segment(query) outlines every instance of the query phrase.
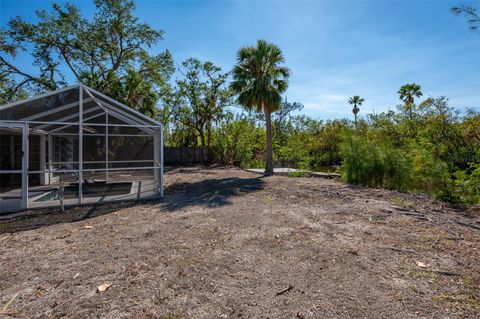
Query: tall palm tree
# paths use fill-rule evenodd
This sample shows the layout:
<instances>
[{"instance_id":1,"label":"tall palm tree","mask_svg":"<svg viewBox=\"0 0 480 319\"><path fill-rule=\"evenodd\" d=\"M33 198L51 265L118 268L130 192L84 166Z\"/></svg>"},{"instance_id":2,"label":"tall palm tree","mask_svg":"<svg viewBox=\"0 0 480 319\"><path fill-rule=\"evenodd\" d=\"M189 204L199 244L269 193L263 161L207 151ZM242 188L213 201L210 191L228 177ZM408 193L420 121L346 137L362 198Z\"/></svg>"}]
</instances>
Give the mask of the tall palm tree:
<instances>
[{"instance_id":1,"label":"tall palm tree","mask_svg":"<svg viewBox=\"0 0 480 319\"><path fill-rule=\"evenodd\" d=\"M423 95L420 85L414 84L416 83L412 83L410 84L406 84L401 87L397 93L398 93L400 98L405 104L405 109L408 113L410 118L412 118L412 111L414 104L414 99L415 97L419 97Z\"/></svg>"},{"instance_id":2,"label":"tall palm tree","mask_svg":"<svg viewBox=\"0 0 480 319\"><path fill-rule=\"evenodd\" d=\"M456 15L458 15L463 14L468 20L469 26L472 31L480 31L480 13L478 13L476 8L472 6L469 6L463 5L459 7L455 7L451 8L451 11Z\"/></svg>"},{"instance_id":3,"label":"tall palm tree","mask_svg":"<svg viewBox=\"0 0 480 319\"><path fill-rule=\"evenodd\" d=\"M266 122L266 165L264 176L268 176L273 175L273 158L272 135L271 113L277 111L281 108L282 99L281 94L285 92L288 86L289 69L285 65L285 60L281 50L277 45L262 40L258 40L256 46L243 47L238 50L237 55L237 63L233 69L233 79L231 86L234 93L237 94L237 103L248 110L253 110L264 113Z\"/></svg>"},{"instance_id":4,"label":"tall palm tree","mask_svg":"<svg viewBox=\"0 0 480 319\"><path fill-rule=\"evenodd\" d=\"M353 107L352 111L355 117L355 127L357 124L357 115L360 111L359 105L360 106L361 106L365 100L365 99L357 95L353 96L354 97L349 98L348 103L352 105L353 105Z\"/></svg>"}]
</instances>

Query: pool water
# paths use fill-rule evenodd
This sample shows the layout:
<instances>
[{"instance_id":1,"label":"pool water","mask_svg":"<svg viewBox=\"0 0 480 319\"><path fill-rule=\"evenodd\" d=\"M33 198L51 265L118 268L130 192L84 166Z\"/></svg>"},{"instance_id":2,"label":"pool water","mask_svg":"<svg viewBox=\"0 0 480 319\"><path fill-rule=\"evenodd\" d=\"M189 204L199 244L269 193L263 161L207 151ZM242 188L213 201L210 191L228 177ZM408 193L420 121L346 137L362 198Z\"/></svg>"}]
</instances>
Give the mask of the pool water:
<instances>
[{"instance_id":1,"label":"pool water","mask_svg":"<svg viewBox=\"0 0 480 319\"><path fill-rule=\"evenodd\" d=\"M82 193L83 197L100 197L120 195L128 194L131 192L132 184L131 182L118 182L108 183L100 182L96 182L91 184L83 184L82 187L83 191ZM64 187L64 199L73 199L78 198L78 185L73 184ZM51 201L60 199L60 194L58 189L54 189L34 201Z\"/></svg>"}]
</instances>

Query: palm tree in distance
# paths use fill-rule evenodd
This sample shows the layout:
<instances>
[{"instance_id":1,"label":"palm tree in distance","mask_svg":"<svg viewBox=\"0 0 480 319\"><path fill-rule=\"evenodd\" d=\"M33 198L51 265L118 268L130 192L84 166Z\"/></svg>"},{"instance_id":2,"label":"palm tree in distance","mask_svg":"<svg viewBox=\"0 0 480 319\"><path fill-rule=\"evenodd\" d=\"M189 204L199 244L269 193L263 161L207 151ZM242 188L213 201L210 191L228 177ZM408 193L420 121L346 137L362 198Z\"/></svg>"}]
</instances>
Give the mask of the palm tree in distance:
<instances>
[{"instance_id":1,"label":"palm tree in distance","mask_svg":"<svg viewBox=\"0 0 480 319\"><path fill-rule=\"evenodd\" d=\"M411 120L412 118L412 110L414 106L414 98L416 97L420 97L424 94L421 91L421 86L414 83L410 83L412 84L406 84L401 87L397 93L399 94L399 98L404 102L405 109L408 113Z\"/></svg>"},{"instance_id":2,"label":"palm tree in distance","mask_svg":"<svg viewBox=\"0 0 480 319\"><path fill-rule=\"evenodd\" d=\"M352 105L353 105L353 107L352 111L354 115L355 119L355 127L357 124L357 115L360 111L359 105L360 106L361 106L365 100L365 99L357 95L354 96L348 99L348 103Z\"/></svg>"},{"instance_id":3,"label":"palm tree in distance","mask_svg":"<svg viewBox=\"0 0 480 319\"><path fill-rule=\"evenodd\" d=\"M258 40L256 46L243 47L238 50L237 55L237 63L233 69L233 80L230 87L237 96L237 103L246 109L264 113L266 122L266 164L264 176L268 176L273 175L273 157L272 134L271 113L277 111L281 108L282 102L281 94L285 92L288 86L289 69L285 65L285 60L281 50L277 45L262 40Z\"/></svg>"}]
</instances>

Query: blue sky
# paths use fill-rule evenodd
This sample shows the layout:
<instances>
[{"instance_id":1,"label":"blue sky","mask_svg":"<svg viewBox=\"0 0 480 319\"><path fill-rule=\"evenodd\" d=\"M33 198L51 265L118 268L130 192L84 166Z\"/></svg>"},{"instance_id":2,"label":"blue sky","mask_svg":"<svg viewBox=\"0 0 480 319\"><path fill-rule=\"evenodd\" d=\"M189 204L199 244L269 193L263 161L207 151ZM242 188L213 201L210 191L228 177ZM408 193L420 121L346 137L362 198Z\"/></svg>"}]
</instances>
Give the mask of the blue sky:
<instances>
[{"instance_id":1,"label":"blue sky","mask_svg":"<svg viewBox=\"0 0 480 319\"><path fill-rule=\"evenodd\" d=\"M411 82L420 83L425 96L438 96L445 95L450 98L450 104L458 108L472 107L480 111L480 34L469 31L465 18L452 15L449 9L453 6L463 4L473 5L480 9L480 1L393 1L259 1L147 1L137 0L137 15L152 26L165 31L165 39L152 51L156 52L169 48L177 64L191 56L211 61L229 71L235 62L235 51L242 46L254 44L257 39L262 38L277 44L283 49L288 66L292 72L287 96L289 100L303 103L305 107L302 113L318 118L327 119L351 116L351 108L347 103L348 96L359 95L367 99L360 113L379 112L394 108L399 102L396 92L401 85ZM0 24L4 25L9 17L19 15L28 20L34 19L33 9L50 8L51 1L0 0ZM91 1L74 1L87 14L91 14L93 7Z\"/></svg>"}]
</instances>

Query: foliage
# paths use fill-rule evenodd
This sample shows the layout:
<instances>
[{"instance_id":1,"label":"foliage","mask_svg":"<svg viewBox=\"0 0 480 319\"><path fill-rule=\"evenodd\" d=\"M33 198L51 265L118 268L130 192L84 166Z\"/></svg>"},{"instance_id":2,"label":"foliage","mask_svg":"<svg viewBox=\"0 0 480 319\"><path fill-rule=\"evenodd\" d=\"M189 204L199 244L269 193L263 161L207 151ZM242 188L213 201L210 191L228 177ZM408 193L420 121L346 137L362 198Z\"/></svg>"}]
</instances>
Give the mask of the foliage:
<instances>
[{"instance_id":1,"label":"foliage","mask_svg":"<svg viewBox=\"0 0 480 319\"><path fill-rule=\"evenodd\" d=\"M349 183L365 185L371 187L379 187L397 189L407 189L410 183L411 162L407 154L391 145L372 140L365 136L361 136L357 131L348 132L341 147L341 154L343 159L342 168L343 176Z\"/></svg>"},{"instance_id":2,"label":"foliage","mask_svg":"<svg viewBox=\"0 0 480 319\"><path fill-rule=\"evenodd\" d=\"M310 176L310 172L306 171L294 171L296 172L291 172L287 175L290 177L308 177Z\"/></svg>"},{"instance_id":3,"label":"foliage","mask_svg":"<svg viewBox=\"0 0 480 319\"><path fill-rule=\"evenodd\" d=\"M456 190L453 192L458 194L456 198L458 202L459 201L469 204L476 204L480 203L480 163L471 163L468 170L463 171L461 170L457 171L455 175L456 178L454 186Z\"/></svg>"},{"instance_id":4,"label":"foliage","mask_svg":"<svg viewBox=\"0 0 480 319\"><path fill-rule=\"evenodd\" d=\"M428 193L448 201L470 204L480 204L480 114L472 110L463 113L449 106L449 100L444 96L421 99L423 95L420 85L413 83L403 85L397 92L401 101L396 110L357 117L364 99L357 95L347 101L353 106L354 122L347 119L324 121L297 114L303 107L302 103L282 101L282 95L287 89L290 72L279 47L260 39L256 45L240 48L237 54L237 62L230 74L211 62L190 58L183 62L178 70L178 78L173 80L173 60L168 50L154 55L148 49L162 41L163 33L138 20L134 15L135 6L132 0L94 0L95 11L92 17L83 16L77 6L68 3L64 5L53 4L51 11L37 11L37 22L28 22L19 17L12 18L0 32L0 105L36 94L68 85L69 79L82 82L164 123L166 144L170 146L200 146L208 149L209 158L229 165L266 168L265 175L272 174L273 165L319 171L339 171L347 182L372 187L380 187ZM466 16L472 30L479 31L480 19L475 8L466 6L452 8L453 13ZM29 55L33 62L34 72L27 72L18 65L18 60ZM234 97L237 104L243 108L242 112L233 111Z\"/></svg>"},{"instance_id":5,"label":"foliage","mask_svg":"<svg viewBox=\"0 0 480 319\"><path fill-rule=\"evenodd\" d=\"M63 5L53 4L51 11L36 11L38 22L28 22L19 17L12 18L8 23L6 28L0 29L0 83L2 88L0 98L4 101L12 101L24 97L23 92L30 95L60 88L68 84L67 79L72 77L77 81L92 87L150 116L155 116L157 103L168 85L168 81L173 71L173 63L170 53L165 51L153 56L147 50L162 39L163 32L153 29L133 15L135 6L132 0L94 0L96 11L91 19L82 15L79 8L70 3ZM17 59L26 54L31 55L36 72L28 72L17 65Z\"/></svg>"},{"instance_id":6,"label":"foliage","mask_svg":"<svg viewBox=\"0 0 480 319\"><path fill-rule=\"evenodd\" d=\"M342 168L343 177L347 182L374 187L385 187L434 194L444 200L474 204L479 202L479 181L478 176L480 161L480 114L470 111L462 117L452 108L448 106L448 101L445 97L429 98L416 106L409 95L414 95L412 90L407 90L404 95L406 102L415 107L401 109L400 113L393 112L374 114L360 127L347 129L341 146Z\"/></svg>"},{"instance_id":7,"label":"foliage","mask_svg":"<svg viewBox=\"0 0 480 319\"><path fill-rule=\"evenodd\" d=\"M196 145L198 138L202 147L210 147L212 139L212 130L226 115L225 108L231 105L232 94L226 83L228 77L228 73L222 73L221 68L208 61L204 62L194 58L190 58L182 63L183 69L179 69L183 77L177 80L175 85L170 93L171 97L168 99L162 112L167 118L171 117L173 123L177 129L170 136L170 144L183 146Z\"/></svg>"},{"instance_id":8,"label":"foliage","mask_svg":"<svg viewBox=\"0 0 480 319\"><path fill-rule=\"evenodd\" d=\"M220 153L221 158L223 158L225 164L232 165L237 165L241 167L263 167L263 158L265 142L265 133L263 128L258 126L253 118L242 115L234 117L233 114L229 114L214 132L214 139L213 146L215 150Z\"/></svg>"},{"instance_id":9,"label":"foliage","mask_svg":"<svg viewBox=\"0 0 480 319\"><path fill-rule=\"evenodd\" d=\"M317 128L314 130L315 138L312 142L309 153L310 153L310 167L315 170L328 170L329 167L339 166L341 163L341 149L340 151L341 144L344 138L344 132L349 129L347 120L334 120L323 123L317 123Z\"/></svg>"}]
</instances>

